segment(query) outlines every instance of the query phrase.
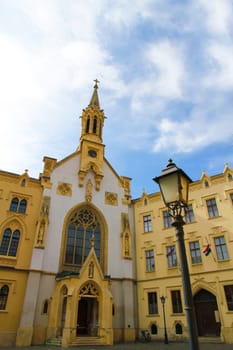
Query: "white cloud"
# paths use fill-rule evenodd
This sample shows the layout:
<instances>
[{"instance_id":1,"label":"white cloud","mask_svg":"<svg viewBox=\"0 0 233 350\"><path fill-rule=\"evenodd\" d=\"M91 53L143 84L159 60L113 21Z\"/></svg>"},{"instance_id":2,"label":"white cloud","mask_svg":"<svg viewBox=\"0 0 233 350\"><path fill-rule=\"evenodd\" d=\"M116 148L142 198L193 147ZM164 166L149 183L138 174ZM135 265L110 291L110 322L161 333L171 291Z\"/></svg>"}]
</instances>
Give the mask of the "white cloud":
<instances>
[{"instance_id":1,"label":"white cloud","mask_svg":"<svg viewBox=\"0 0 233 350\"><path fill-rule=\"evenodd\" d=\"M231 138L233 129L231 125L232 116L228 106L224 106L224 101L216 99L212 101L212 104L206 105L204 99L203 95L203 100L193 111L188 117L180 122L167 118L162 118L161 122L158 126L159 131L159 135L154 144L154 151L156 152L167 151L175 153L185 153L194 152L212 144L226 142Z\"/></svg>"},{"instance_id":2,"label":"white cloud","mask_svg":"<svg viewBox=\"0 0 233 350\"><path fill-rule=\"evenodd\" d=\"M22 1L15 4L18 12L24 13L25 26L22 30L31 31L36 38L36 43L31 36L19 34L12 28L10 34L0 33L0 46L2 51L0 57L0 112L4 120L0 142L1 149L7 146L7 152L1 155L1 167L10 170L28 167L33 163L32 159L37 159L38 164L44 154L50 153L47 147L53 148L54 136L58 138L57 133L63 134L64 130L69 127L70 119L79 114L89 101L93 78L99 78L102 82L102 86L109 86L113 94L120 98L125 90L125 86L121 78L121 74L117 66L113 64L111 56L102 46L97 34L95 22L96 18L94 2L89 1L92 11L88 11L87 3L68 2L72 5L64 9L66 13L62 13L62 2L50 1L30 2L32 1ZM74 91L77 98L76 110L71 113L67 110L62 125L61 111L65 112L66 107L61 103L68 94L73 95ZM57 152L58 158L64 148L58 147ZM9 140L9 130L11 130L11 136ZM74 150L77 145L73 145ZM17 152L15 149L17 143Z\"/></svg>"},{"instance_id":3,"label":"white cloud","mask_svg":"<svg viewBox=\"0 0 233 350\"><path fill-rule=\"evenodd\" d=\"M226 45L216 42L212 42L206 49L208 57L210 61L210 65L211 69L204 78L204 82L206 86L219 90L233 89L233 44Z\"/></svg>"},{"instance_id":4,"label":"white cloud","mask_svg":"<svg viewBox=\"0 0 233 350\"><path fill-rule=\"evenodd\" d=\"M177 44L170 42L172 41L165 40L154 44L149 47L146 55L149 62L153 65L156 72L154 77L155 79L155 83L154 87L158 96L163 96L171 98L182 98L182 87L185 77L185 70L181 51Z\"/></svg>"},{"instance_id":5,"label":"white cloud","mask_svg":"<svg viewBox=\"0 0 233 350\"><path fill-rule=\"evenodd\" d=\"M149 105L153 104L153 109L156 105L156 110L161 110L166 102L170 100L183 99L183 91L186 80L186 74L184 60L184 55L181 49L177 43L164 40L159 42L144 46L145 55L143 57L143 64L146 68L146 73L136 80L133 83L136 87L131 87L132 95L132 109L136 111L140 111L146 107L149 108L147 99L151 100Z\"/></svg>"},{"instance_id":6,"label":"white cloud","mask_svg":"<svg viewBox=\"0 0 233 350\"><path fill-rule=\"evenodd\" d=\"M216 34L224 35L228 36L230 31L232 27L232 18L233 16L232 1L228 0L213 0L209 1L203 0L199 0L199 2L207 15L204 23L206 23L207 27L211 33Z\"/></svg>"},{"instance_id":7,"label":"white cloud","mask_svg":"<svg viewBox=\"0 0 233 350\"><path fill-rule=\"evenodd\" d=\"M137 23L142 21L144 19L150 18L156 14L152 12L150 8L160 2L157 0L134 0L133 4L129 1L121 0L115 1L111 1L111 5L109 7L109 2L110 1L106 0L105 3L103 14L104 19L116 27L120 30L124 30L131 27Z\"/></svg>"}]
</instances>

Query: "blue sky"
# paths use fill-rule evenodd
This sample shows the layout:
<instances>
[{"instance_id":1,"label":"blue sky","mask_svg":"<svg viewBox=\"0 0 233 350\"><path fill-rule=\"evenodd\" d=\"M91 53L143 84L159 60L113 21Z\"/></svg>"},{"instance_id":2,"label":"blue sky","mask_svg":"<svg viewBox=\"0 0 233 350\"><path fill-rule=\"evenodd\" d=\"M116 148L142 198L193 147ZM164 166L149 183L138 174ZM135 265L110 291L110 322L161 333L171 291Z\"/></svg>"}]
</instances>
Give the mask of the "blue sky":
<instances>
[{"instance_id":1,"label":"blue sky","mask_svg":"<svg viewBox=\"0 0 233 350\"><path fill-rule=\"evenodd\" d=\"M106 157L120 175L132 177L132 198L139 197L144 189L149 193L159 190L152 180L167 164L170 157L194 180L199 180L204 169L209 175L221 173L225 164L233 165L233 120L232 116L233 94L233 2L229 0L133 0L0 0L0 112L1 118L0 169L21 174L28 168L30 176L37 177L43 168L42 158L46 155L60 160L77 149L80 135L80 115L89 102L95 78L100 79L99 92L100 102L106 116L103 138L106 146Z\"/></svg>"}]
</instances>

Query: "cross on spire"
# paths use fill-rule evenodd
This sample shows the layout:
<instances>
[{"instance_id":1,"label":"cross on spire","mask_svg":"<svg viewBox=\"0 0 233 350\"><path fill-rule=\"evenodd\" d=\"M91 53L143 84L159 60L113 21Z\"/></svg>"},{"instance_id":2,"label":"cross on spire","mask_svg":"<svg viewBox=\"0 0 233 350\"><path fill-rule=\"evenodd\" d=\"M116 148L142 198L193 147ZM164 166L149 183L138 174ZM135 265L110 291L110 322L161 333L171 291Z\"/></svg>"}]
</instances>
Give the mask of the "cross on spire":
<instances>
[{"instance_id":1,"label":"cross on spire","mask_svg":"<svg viewBox=\"0 0 233 350\"><path fill-rule=\"evenodd\" d=\"M95 79L94 82L95 82L94 89L89 105L90 106L94 107L99 109L100 108L98 94L98 90L97 92L99 80L97 79Z\"/></svg>"},{"instance_id":2,"label":"cross on spire","mask_svg":"<svg viewBox=\"0 0 233 350\"><path fill-rule=\"evenodd\" d=\"M95 83L94 88L98 89L98 83L99 83L101 82L97 79L94 80Z\"/></svg>"}]
</instances>

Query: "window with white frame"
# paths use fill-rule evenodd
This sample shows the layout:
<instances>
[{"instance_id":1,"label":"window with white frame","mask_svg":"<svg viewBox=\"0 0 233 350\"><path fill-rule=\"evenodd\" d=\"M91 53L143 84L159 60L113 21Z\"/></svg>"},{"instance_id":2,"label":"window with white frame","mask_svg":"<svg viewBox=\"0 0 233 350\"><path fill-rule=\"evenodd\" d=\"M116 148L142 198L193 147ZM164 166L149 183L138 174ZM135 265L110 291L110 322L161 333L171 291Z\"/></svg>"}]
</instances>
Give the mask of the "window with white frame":
<instances>
[{"instance_id":1,"label":"window with white frame","mask_svg":"<svg viewBox=\"0 0 233 350\"><path fill-rule=\"evenodd\" d=\"M219 261L222 260L226 260L230 257L228 255L227 247L224 236L218 236L220 237L215 237L214 240L217 256L217 258Z\"/></svg>"},{"instance_id":2,"label":"window with white frame","mask_svg":"<svg viewBox=\"0 0 233 350\"><path fill-rule=\"evenodd\" d=\"M148 313L151 314L158 314L158 310L157 293L155 292L149 292L148 295Z\"/></svg>"},{"instance_id":3,"label":"window with white frame","mask_svg":"<svg viewBox=\"0 0 233 350\"><path fill-rule=\"evenodd\" d=\"M177 262L176 249L175 245L171 245L173 246L167 246L166 249L166 255L168 263L168 267L170 268L171 267L175 267L177 266Z\"/></svg>"},{"instance_id":4,"label":"window with white frame","mask_svg":"<svg viewBox=\"0 0 233 350\"><path fill-rule=\"evenodd\" d=\"M180 290L172 290L171 293L172 307L173 313L181 313L183 312L181 296Z\"/></svg>"},{"instance_id":5,"label":"window with white frame","mask_svg":"<svg viewBox=\"0 0 233 350\"><path fill-rule=\"evenodd\" d=\"M163 211L163 218L164 228L167 228L172 227L172 217L170 215L168 210L164 210L166 211Z\"/></svg>"},{"instance_id":6,"label":"window with white frame","mask_svg":"<svg viewBox=\"0 0 233 350\"><path fill-rule=\"evenodd\" d=\"M185 221L186 223L190 223L195 221L195 218L192 204L190 204L186 207L185 208Z\"/></svg>"},{"instance_id":7,"label":"window with white frame","mask_svg":"<svg viewBox=\"0 0 233 350\"><path fill-rule=\"evenodd\" d=\"M215 198L211 198L211 199L206 200L207 209L208 209L209 218L218 217L219 215L218 209L217 205L216 200Z\"/></svg>"},{"instance_id":8,"label":"window with white frame","mask_svg":"<svg viewBox=\"0 0 233 350\"><path fill-rule=\"evenodd\" d=\"M151 215L145 215L144 217L143 215L143 219L144 231L145 233L153 231L152 230L152 222Z\"/></svg>"},{"instance_id":9,"label":"window with white frame","mask_svg":"<svg viewBox=\"0 0 233 350\"><path fill-rule=\"evenodd\" d=\"M195 242L190 242L189 245L191 258L192 264L197 264L202 262L201 253L200 248L199 241L193 241Z\"/></svg>"},{"instance_id":10,"label":"window with white frame","mask_svg":"<svg viewBox=\"0 0 233 350\"><path fill-rule=\"evenodd\" d=\"M154 250L152 249L148 250L145 251L146 259L146 270L147 272L151 272L155 270L155 265L154 254Z\"/></svg>"}]
</instances>

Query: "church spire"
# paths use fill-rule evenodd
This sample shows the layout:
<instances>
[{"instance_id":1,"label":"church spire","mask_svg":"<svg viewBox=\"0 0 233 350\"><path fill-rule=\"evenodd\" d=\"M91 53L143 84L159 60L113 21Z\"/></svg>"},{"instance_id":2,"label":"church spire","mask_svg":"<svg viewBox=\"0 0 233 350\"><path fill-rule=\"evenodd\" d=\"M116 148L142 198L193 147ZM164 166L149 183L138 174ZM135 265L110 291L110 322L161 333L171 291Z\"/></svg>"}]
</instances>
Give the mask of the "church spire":
<instances>
[{"instance_id":1,"label":"church spire","mask_svg":"<svg viewBox=\"0 0 233 350\"><path fill-rule=\"evenodd\" d=\"M84 139L89 139L87 140L99 143L102 143L102 131L104 124L104 113L102 109L100 109L99 99L98 94L98 85L99 81L96 79L93 81L95 82L94 89L93 93L91 97L90 102L87 108L83 110L82 117L81 115L82 121L82 126L81 141Z\"/></svg>"},{"instance_id":2,"label":"church spire","mask_svg":"<svg viewBox=\"0 0 233 350\"><path fill-rule=\"evenodd\" d=\"M95 82L94 89L89 105L89 107L92 107L100 109L98 94L98 83L99 83L98 79L95 79L94 82Z\"/></svg>"},{"instance_id":3,"label":"church spire","mask_svg":"<svg viewBox=\"0 0 233 350\"><path fill-rule=\"evenodd\" d=\"M100 188L101 181L103 177L104 146L102 138L102 133L104 125L104 111L100 108L98 94L98 84L99 82L96 78L95 81L94 90L88 106L83 110L81 118L82 122L82 128L80 140L80 144L77 151L80 151L80 159L79 182L80 187L84 186L84 181L86 176L89 171L92 171L95 175L95 187L98 192Z\"/></svg>"}]
</instances>

